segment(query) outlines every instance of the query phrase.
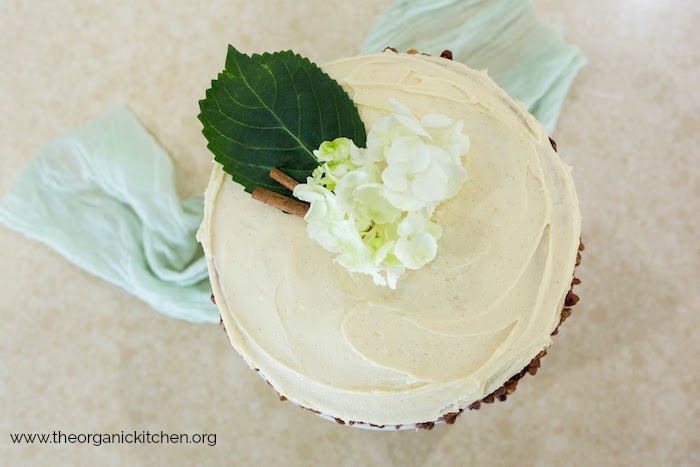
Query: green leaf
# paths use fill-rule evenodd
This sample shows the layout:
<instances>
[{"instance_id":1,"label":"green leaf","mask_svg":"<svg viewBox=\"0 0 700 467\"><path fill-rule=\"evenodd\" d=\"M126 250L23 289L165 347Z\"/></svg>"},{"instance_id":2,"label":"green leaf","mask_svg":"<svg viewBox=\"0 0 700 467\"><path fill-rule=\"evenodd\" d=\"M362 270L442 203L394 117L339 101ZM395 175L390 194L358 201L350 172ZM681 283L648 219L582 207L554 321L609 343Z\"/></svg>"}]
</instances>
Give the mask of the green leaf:
<instances>
[{"instance_id":1,"label":"green leaf","mask_svg":"<svg viewBox=\"0 0 700 467\"><path fill-rule=\"evenodd\" d=\"M289 194L288 190L269 178L270 169L276 167L302 183L319 164L312 152L323 142L340 137L351 138L358 147L364 147L366 142L365 127L353 102L340 85L309 60L289 51L248 56L229 46L225 68L206 92L206 98L200 101L200 119L209 148L228 173L249 192L258 186L284 194Z\"/></svg>"}]
</instances>

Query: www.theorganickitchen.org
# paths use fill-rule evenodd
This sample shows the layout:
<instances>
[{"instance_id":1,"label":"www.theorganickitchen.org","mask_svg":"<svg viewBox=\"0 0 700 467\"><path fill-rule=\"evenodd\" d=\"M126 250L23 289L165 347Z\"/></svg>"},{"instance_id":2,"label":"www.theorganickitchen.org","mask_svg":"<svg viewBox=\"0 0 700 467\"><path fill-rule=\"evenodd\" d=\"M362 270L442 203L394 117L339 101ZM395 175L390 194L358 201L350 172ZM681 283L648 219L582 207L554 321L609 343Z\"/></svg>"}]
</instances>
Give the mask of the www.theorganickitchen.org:
<instances>
[{"instance_id":1,"label":"www.theorganickitchen.org","mask_svg":"<svg viewBox=\"0 0 700 467\"><path fill-rule=\"evenodd\" d=\"M175 434L162 431L153 433L148 430L136 431L122 431L118 433L65 433L59 430L48 433L32 433L10 434L13 443L18 444L90 444L97 446L108 444L206 444L211 447L216 445L216 434L198 433L189 434L185 433Z\"/></svg>"}]
</instances>

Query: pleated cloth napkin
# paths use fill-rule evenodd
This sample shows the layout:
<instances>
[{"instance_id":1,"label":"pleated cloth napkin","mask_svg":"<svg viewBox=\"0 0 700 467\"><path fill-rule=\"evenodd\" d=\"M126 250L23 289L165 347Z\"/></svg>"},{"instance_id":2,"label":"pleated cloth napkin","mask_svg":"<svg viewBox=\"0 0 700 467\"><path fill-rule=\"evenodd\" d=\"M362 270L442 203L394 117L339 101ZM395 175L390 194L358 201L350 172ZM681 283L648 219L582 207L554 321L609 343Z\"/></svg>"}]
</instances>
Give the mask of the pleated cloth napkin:
<instances>
[{"instance_id":1,"label":"pleated cloth napkin","mask_svg":"<svg viewBox=\"0 0 700 467\"><path fill-rule=\"evenodd\" d=\"M9 227L46 244L85 270L123 288L166 315L195 322L219 322L218 312L210 300L211 289L208 282L205 258L194 236L202 217L203 201L201 196L179 201L175 188L173 169L169 157L135 117L126 108L114 108L77 129L69 130L32 156L20 174L13 188L0 202L0 221Z\"/></svg>"},{"instance_id":2,"label":"pleated cloth napkin","mask_svg":"<svg viewBox=\"0 0 700 467\"><path fill-rule=\"evenodd\" d=\"M32 156L20 174L14 186L0 202L0 222L26 236L43 242L83 269L128 291L165 315L194 322L219 322L218 312L210 300L210 289L204 257L194 235L202 217L202 197L178 200L172 165L166 153L126 108L115 108L78 128L69 130ZM585 61L578 48L564 43L558 30L538 19L530 0L399 0L380 15L362 47L363 52L379 51L390 45L401 50L412 48L436 55L449 48L456 59L476 69L487 69L494 80L515 98L525 103L539 120L552 130L571 81Z\"/></svg>"}]
</instances>

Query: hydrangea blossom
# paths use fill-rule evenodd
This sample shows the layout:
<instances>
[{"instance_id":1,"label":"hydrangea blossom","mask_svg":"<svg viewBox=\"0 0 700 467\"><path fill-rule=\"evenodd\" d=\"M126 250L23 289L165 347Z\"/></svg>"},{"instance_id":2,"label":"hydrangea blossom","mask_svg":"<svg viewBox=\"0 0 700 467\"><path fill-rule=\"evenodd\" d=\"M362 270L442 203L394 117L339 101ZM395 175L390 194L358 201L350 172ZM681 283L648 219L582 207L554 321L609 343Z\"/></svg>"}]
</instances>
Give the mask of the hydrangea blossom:
<instances>
[{"instance_id":1,"label":"hydrangea blossom","mask_svg":"<svg viewBox=\"0 0 700 467\"><path fill-rule=\"evenodd\" d=\"M431 220L436 207L457 194L468 178L461 160L469 149L469 137L463 133L463 124L441 114L430 114L419 120L405 107L391 98L390 103L395 112L381 117L368 134L367 148L358 148L350 139L342 138L324 142L314 153L320 164L306 183L295 187L294 196L311 204L305 218L309 237L337 256L334 260L349 271L371 275L375 283L396 288L397 280L409 269L419 269L435 258L442 229Z\"/></svg>"}]
</instances>

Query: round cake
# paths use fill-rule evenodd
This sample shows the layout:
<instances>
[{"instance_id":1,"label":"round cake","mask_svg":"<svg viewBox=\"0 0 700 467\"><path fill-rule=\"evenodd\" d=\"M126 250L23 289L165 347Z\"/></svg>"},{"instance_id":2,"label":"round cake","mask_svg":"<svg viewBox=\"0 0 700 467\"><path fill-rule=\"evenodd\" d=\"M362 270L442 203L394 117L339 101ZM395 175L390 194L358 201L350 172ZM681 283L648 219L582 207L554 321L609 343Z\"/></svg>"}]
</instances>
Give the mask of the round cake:
<instances>
[{"instance_id":1,"label":"round cake","mask_svg":"<svg viewBox=\"0 0 700 467\"><path fill-rule=\"evenodd\" d=\"M463 162L469 178L455 197L437 207L433 218L443 229L436 258L420 269L407 272L395 289L376 286L368 275L351 274L332 259L333 255L308 238L304 220L255 201L216 164L205 194L205 216L197 236L207 257L213 295L233 347L286 399L341 423L378 428L430 428L438 421L452 422L463 409L511 392L518 379L539 360L575 297L570 292L580 244L581 216L570 168L559 158L543 126L484 73L445 58L385 51L379 54L361 55L325 64L321 68L349 93L368 132L382 115L392 112L389 100L399 101L418 118L435 112L462 121L472 144Z\"/></svg>"}]
</instances>

